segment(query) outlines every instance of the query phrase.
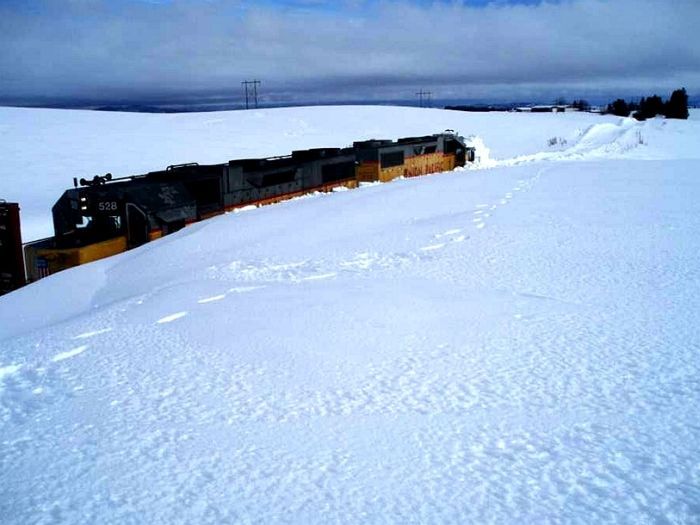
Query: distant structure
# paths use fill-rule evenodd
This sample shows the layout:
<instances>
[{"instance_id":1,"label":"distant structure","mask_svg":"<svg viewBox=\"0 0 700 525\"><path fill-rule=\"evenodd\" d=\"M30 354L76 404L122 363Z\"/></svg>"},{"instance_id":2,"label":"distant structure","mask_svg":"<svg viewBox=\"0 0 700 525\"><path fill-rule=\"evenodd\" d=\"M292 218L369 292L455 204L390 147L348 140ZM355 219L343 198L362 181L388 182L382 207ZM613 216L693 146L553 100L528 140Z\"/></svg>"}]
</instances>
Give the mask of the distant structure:
<instances>
[{"instance_id":1,"label":"distant structure","mask_svg":"<svg viewBox=\"0 0 700 525\"><path fill-rule=\"evenodd\" d=\"M570 105L538 105L536 106L516 107L514 111L519 112L542 113L555 113L564 112L579 111L578 109L573 107Z\"/></svg>"},{"instance_id":2,"label":"distant structure","mask_svg":"<svg viewBox=\"0 0 700 525\"><path fill-rule=\"evenodd\" d=\"M419 96L419 107L430 107L430 101L432 93L429 91L425 91L421 89L419 92L415 93L415 95ZM424 105L424 99L425 101L425 106Z\"/></svg>"},{"instance_id":3,"label":"distant structure","mask_svg":"<svg viewBox=\"0 0 700 525\"><path fill-rule=\"evenodd\" d=\"M240 83L244 86L245 92L246 109L249 109L249 86L252 86L252 94L254 101L255 108L258 108L258 97L257 86L262 83L258 80L254 80L250 81L244 81Z\"/></svg>"}]
</instances>

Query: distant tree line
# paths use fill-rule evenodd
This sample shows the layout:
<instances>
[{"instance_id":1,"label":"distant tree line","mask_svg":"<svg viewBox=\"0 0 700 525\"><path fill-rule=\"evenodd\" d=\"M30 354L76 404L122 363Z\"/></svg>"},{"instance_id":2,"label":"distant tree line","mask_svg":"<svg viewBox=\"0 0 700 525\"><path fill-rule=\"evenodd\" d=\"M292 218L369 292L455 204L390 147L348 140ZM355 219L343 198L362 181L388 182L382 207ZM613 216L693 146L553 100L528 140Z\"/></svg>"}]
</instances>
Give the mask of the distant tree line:
<instances>
[{"instance_id":1,"label":"distant tree line","mask_svg":"<svg viewBox=\"0 0 700 525\"><path fill-rule=\"evenodd\" d=\"M669 101L663 101L657 94L650 97L642 97L639 103L627 102L623 99L618 99L608 105L605 112L609 114L626 117L631 114L636 119L642 121L662 114L665 118L688 119L688 97L685 88L673 91Z\"/></svg>"}]
</instances>

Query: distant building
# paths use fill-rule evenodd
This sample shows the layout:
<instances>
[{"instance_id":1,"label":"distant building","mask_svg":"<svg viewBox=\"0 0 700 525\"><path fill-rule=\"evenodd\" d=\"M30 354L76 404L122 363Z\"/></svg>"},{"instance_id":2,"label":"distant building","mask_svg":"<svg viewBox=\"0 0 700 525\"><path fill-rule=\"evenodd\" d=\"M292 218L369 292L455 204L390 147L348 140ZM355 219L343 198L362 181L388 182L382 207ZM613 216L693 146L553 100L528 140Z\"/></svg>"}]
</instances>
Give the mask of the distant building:
<instances>
[{"instance_id":1,"label":"distant building","mask_svg":"<svg viewBox=\"0 0 700 525\"><path fill-rule=\"evenodd\" d=\"M555 113L577 111L579 110L569 105L535 105L537 106L524 107L520 107L514 108L516 112L547 113Z\"/></svg>"}]
</instances>

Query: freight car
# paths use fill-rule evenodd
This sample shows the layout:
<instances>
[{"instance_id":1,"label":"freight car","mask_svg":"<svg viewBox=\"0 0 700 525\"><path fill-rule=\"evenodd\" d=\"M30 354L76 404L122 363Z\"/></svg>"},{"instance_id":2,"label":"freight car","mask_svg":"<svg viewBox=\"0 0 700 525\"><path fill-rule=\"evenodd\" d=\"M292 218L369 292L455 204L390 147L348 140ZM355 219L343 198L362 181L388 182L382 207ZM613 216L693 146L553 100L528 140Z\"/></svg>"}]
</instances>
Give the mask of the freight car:
<instances>
[{"instance_id":1,"label":"freight car","mask_svg":"<svg viewBox=\"0 0 700 525\"><path fill-rule=\"evenodd\" d=\"M340 186L354 188L361 182L388 181L401 176L409 177L450 170L474 160L474 149L467 146L463 138L451 131L440 134L391 140L372 140L356 142L349 148L323 148L295 151L291 155L271 158L232 160L225 164L201 165L194 163L169 166L164 170L139 175L116 178L109 174L88 179L74 180L74 187L66 191L52 208L55 236L25 245L24 258L27 281L31 282L65 269L116 254L176 231L189 224L244 206L269 204L316 191L327 191Z\"/></svg>"}]
</instances>

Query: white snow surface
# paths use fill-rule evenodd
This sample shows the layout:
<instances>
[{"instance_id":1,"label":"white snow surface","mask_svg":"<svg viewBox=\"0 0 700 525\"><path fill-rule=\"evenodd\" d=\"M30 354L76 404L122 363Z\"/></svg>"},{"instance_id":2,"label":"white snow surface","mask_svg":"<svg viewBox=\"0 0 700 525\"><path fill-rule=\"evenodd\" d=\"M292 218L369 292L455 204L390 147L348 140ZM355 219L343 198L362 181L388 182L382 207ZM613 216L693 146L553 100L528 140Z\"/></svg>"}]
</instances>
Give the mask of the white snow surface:
<instances>
[{"instance_id":1,"label":"white snow surface","mask_svg":"<svg viewBox=\"0 0 700 525\"><path fill-rule=\"evenodd\" d=\"M700 121L654 121L644 122L588 115L476 114L404 108L344 107L175 115L146 115L0 108L4 165L0 193L21 202L31 221L25 236L44 235L46 209L72 176L108 171L120 175L184 161L216 162L236 157L281 154L300 148L341 145L372 136L392 138L457 129L479 146L480 167L320 195L217 217L116 257L59 273L0 299L0 521L8 523L698 523L700 515L700 177Z\"/></svg>"},{"instance_id":2,"label":"white snow surface","mask_svg":"<svg viewBox=\"0 0 700 525\"><path fill-rule=\"evenodd\" d=\"M0 198L21 203L24 242L52 235L51 207L65 189L72 186L72 178L89 178L109 172L116 176L139 174L186 162L222 163L231 159L285 155L296 149L315 147L346 147L356 140L430 134L452 129L473 137L479 147L482 165L489 166L498 160L545 158L565 148L574 157L587 152L607 157L621 153L646 157L699 157L697 144L691 142L697 136L686 134L687 124L660 120L637 127L632 120L581 113L554 114L480 113L413 108L364 106L322 107L177 114L149 114L15 108L0 108ZM635 148L639 140L637 132L649 143L643 148ZM552 146L548 145L550 138L558 141ZM692 116L700 118L700 111Z\"/></svg>"}]
</instances>

